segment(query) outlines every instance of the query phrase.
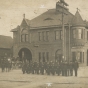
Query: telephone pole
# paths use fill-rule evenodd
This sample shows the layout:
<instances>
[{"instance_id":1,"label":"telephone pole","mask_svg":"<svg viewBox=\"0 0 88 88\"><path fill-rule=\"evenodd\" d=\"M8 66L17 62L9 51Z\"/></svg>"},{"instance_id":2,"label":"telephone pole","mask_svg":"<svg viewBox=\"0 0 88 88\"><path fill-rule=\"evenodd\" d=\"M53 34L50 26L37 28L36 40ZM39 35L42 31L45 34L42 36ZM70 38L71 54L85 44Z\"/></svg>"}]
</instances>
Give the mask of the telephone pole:
<instances>
[{"instance_id":1,"label":"telephone pole","mask_svg":"<svg viewBox=\"0 0 88 88\"><path fill-rule=\"evenodd\" d=\"M62 32L63 36L62 41L62 52L63 52L62 56L62 60L65 60L66 59L66 55L64 54L66 54L66 50L64 49L66 49L65 40L65 36L64 23L64 13L65 15L64 11L65 7L63 6L68 6L68 5L64 0L60 0L60 1L62 4Z\"/></svg>"}]
</instances>

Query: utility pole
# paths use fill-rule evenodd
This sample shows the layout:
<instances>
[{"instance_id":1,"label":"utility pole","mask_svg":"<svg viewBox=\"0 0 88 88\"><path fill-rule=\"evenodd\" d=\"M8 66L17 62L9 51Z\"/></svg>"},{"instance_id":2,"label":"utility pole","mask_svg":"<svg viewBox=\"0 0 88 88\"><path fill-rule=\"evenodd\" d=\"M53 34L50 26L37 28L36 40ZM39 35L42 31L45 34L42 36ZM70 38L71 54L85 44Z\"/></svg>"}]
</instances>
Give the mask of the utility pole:
<instances>
[{"instance_id":1,"label":"utility pole","mask_svg":"<svg viewBox=\"0 0 88 88\"><path fill-rule=\"evenodd\" d=\"M66 49L65 51L66 47L65 40L65 36L64 23L64 11L65 7L63 6L68 6L68 5L64 0L60 0L60 1L62 4L62 31L63 35L62 42L63 43L62 46L62 53L63 51L62 59L65 60L66 58L66 54L65 56L66 53Z\"/></svg>"},{"instance_id":2,"label":"utility pole","mask_svg":"<svg viewBox=\"0 0 88 88\"><path fill-rule=\"evenodd\" d=\"M64 32L64 4L63 2L62 13L62 35L63 33L62 41L63 45L62 43L62 51L63 53L62 58L64 61L65 57L65 45Z\"/></svg>"}]
</instances>

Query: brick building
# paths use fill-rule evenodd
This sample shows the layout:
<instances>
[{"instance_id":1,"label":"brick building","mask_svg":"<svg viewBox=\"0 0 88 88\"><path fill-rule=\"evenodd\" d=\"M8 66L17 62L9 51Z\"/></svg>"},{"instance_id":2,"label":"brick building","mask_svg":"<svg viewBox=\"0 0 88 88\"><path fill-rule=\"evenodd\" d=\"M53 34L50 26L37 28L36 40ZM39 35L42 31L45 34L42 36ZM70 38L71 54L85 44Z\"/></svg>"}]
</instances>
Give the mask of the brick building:
<instances>
[{"instance_id":1,"label":"brick building","mask_svg":"<svg viewBox=\"0 0 88 88\"><path fill-rule=\"evenodd\" d=\"M44 13L35 18L31 20L26 19L25 16L25 14L23 20L20 26L18 26L14 29L10 30L13 32L13 39L14 43L13 48L13 55L16 57L20 56L20 61L23 56L25 56L28 60L37 61L44 61L42 62L49 61L57 61L62 59L62 42L63 44L62 38L63 34L62 36L62 8L63 8L64 14L64 29L65 33L64 38L65 46L64 50L65 54L65 59L68 61L73 60L71 61L75 61L77 59L81 65L88 65L88 37L87 22L83 20L78 10L77 11L75 15L74 15L71 13L70 13L68 8L64 6L65 7L63 7L61 2L57 2L56 4L56 8L54 9L50 9Z\"/></svg>"}]
</instances>

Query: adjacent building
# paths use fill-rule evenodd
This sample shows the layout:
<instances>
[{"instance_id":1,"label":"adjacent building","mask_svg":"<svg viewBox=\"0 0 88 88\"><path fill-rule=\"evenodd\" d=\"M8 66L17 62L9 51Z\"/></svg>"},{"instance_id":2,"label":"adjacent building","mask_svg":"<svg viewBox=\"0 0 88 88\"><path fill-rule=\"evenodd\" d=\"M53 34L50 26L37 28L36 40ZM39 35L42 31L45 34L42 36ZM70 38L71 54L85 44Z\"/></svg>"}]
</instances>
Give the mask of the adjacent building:
<instances>
[{"instance_id":1,"label":"adjacent building","mask_svg":"<svg viewBox=\"0 0 88 88\"><path fill-rule=\"evenodd\" d=\"M29 20L25 18L25 13L24 16L23 20L21 24L21 25L16 27L16 28L11 30L13 33L13 56L16 57L20 56L20 59L21 61L24 56L27 60L38 61L43 61L41 62L50 61L61 61L63 52L62 48L63 42L62 22L62 7L63 9L64 30L64 41L65 45L64 49L65 55L64 59L68 61L73 61L78 60L81 66L82 65L88 65L88 29L87 22L83 20L78 10L78 8L76 14L74 15L71 13L70 13L68 8L64 6L63 7L61 2L57 2L56 4L56 8L54 9L50 9L37 17L31 20Z\"/></svg>"},{"instance_id":2,"label":"adjacent building","mask_svg":"<svg viewBox=\"0 0 88 88\"><path fill-rule=\"evenodd\" d=\"M7 57L12 57L12 53L13 43L13 39L9 36L0 35L0 59L4 58L5 54Z\"/></svg>"}]
</instances>

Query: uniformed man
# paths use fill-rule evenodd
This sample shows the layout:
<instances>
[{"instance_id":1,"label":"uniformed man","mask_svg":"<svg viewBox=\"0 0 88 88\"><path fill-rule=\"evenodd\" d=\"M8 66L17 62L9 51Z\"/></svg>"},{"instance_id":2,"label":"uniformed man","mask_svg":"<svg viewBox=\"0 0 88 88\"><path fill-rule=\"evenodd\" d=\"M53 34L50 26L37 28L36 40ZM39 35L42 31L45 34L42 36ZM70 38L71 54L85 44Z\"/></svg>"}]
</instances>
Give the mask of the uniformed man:
<instances>
[{"instance_id":1,"label":"uniformed man","mask_svg":"<svg viewBox=\"0 0 88 88\"><path fill-rule=\"evenodd\" d=\"M47 75L50 75L50 65L51 64L47 63L47 67L46 71Z\"/></svg>"},{"instance_id":2,"label":"uniformed man","mask_svg":"<svg viewBox=\"0 0 88 88\"><path fill-rule=\"evenodd\" d=\"M65 61L61 61L61 68L62 76L66 75L65 74L64 62Z\"/></svg>"},{"instance_id":3,"label":"uniformed man","mask_svg":"<svg viewBox=\"0 0 88 88\"><path fill-rule=\"evenodd\" d=\"M74 63L74 66L75 76L77 76L77 72L79 67L79 65L77 61L77 59Z\"/></svg>"},{"instance_id":4,"label":"uniformed man","mask_svg":"<svg viewBox=\"0 0 88 88\"><path fill-rule=\"evenodd\" d=\"M34 63L32 63L32 67L31 68L32 74L34 74L34 69L35 71L34 67Z\"/></svg>"},{"instance_id":5,"label":"uniformed man","mask_svg":"<svg viewBox=\"0 0 88 88\"><path fill-rule=\"evenodd\" d=\"M1 59L1 64L2 72L6 71L5 70L5 65L4 61L5 63L4 59L5 58Z\"/></svg>"},{"instance_id":6,"label":"uniformed man","mask_svg":"<svg viewBox=\"0 0 88 88\"><path fill-rule=\"evenodd\" d=\"M64 76L68 76L67 75L68 64L66 60L64 63Z\"/></svg>"},{"instance_id":7,"label":"uniformed man","mask_svg":"<svg viewBox=\"0 0 88 88\"><path fill-rule=\"evenodd\" d=\"M28 75L30 72L30 65L28 61L26 64L27 65L26 72Z\"/></svg>"},{"instance_id":8,"label":"uniformed man","mask_svg":"<svg viewBox=\"0 0 88 88\"><path fill-rule=\"evenodd\" d=\"M71 60L69 64L70 76L73 76L73 62Z\"/></svg>"},{"instance_id":9,"label":"uniformed man","mask_svg":"<svg viewBox=\"0 0 88 88\"><path fill-rule=\"evenodd\" d=\"M37 62L34 62L34 73L37 74Z\"/></svg>"},{"instance_id":10,"label":"uniformed man","mask_svg":"<svg viewBox=\"0 0 88 88\"><path fill-rule=\"evenodd\" d=\"M41 74L44 75L44 63L42 63L42 65L40 69Z\"/></svg>"},{"instance_id":11,"label":"uniformed man","mask_svg":"<svg viewBox=\"0 0 88 88\"><path fill-rule=\"evenodd\" d=\"M60 74L60 64L58 63L56 68L56 72L59 77Z\"/></svg>"},{"instance_id":12,"label":"uniformed man","mask_svg":"<svg viewBox=\"0 0 88 88\"><path fill-rule=\"evenodd\" d=\"M27 67L26 62L24 62L22 67L22 71L24 75L26 71L26 69Z\"/></svg>"},{"instance_id":13,"label":"uniformed man","mask_svg":"<svg viewBox=\"0 0 88 88\"><path fill-rule=\"evenodd\" d=\"M45 60L44 65L44 73L46 73L47 66L47 62Z\"/></svg>"},{"instance_id":14,"label":"uniformed man","mask_svg":"<svg viewBox=\"0 0 88 88\"><path fill-rule=\"evenodd\" d=\"M57 73L57 69L58 63L57 60L54 64L55 70L56 75Z\"/></svg>"},{"instance_id":15,"label":"uniformed man","mask_svg":"<svg viewBox=\"0 0 88 88\"><path fill-rule=\"evenodd\" d=\"M37 63L36 71L38 75L39 73L39 63Z\"/></svg>"},{"instance_id":16,"label":"uniformed man","mask_svg":"<svg viewBox=\"0 0 88 88\"><path fill-rule=\"evenodd\" d=\"M52 75L55 75L55 67L53 62L51 66L51 71Z\"/></svg>"}]
</instances>

